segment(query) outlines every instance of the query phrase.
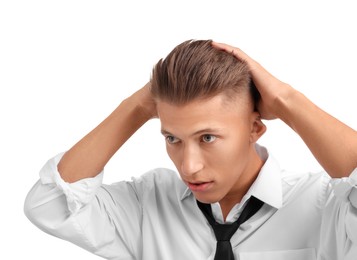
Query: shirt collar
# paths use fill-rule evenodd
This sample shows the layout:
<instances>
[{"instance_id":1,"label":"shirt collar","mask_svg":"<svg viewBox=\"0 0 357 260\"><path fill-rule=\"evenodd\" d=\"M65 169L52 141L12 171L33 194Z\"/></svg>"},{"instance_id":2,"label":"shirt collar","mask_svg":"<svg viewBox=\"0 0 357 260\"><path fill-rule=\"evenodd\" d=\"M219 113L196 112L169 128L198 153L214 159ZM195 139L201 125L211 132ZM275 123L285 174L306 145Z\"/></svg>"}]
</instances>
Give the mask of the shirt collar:
<instances>
[{"instance_id":1,"label":"shirt collar","mask_svg":"<svg viewBox=\"0 0 357 260\"><path fill-rule=\"evenodd\" d=\"M275 208L280 208L282 205L282 194L281 173L280 168L276 160L268 152L266 148L256 144L256 149L258 154L265 163L261 169L257 178L252 185L244 197L248 197L253 196L259 199L265 203ZM182 193L181 200L183 200L188 197L192 194L191 190L187 186Z\"/></svg>"}]
</instances>

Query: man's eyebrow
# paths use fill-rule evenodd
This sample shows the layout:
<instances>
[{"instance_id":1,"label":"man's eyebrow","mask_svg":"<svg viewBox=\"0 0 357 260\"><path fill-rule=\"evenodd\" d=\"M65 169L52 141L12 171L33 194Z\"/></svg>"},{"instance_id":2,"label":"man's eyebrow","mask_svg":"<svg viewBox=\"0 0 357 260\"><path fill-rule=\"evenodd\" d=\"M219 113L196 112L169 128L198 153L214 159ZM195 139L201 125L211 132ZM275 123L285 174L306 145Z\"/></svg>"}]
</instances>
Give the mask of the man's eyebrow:
<instances>
[{"instance_id":1,"label":"man's eyebrow","mask_svg":"<svg viewBox=\"0 0 357 260\"><path fill-rule=\"evenodd\" d=\"M164 135L173 135L171 133L164 129L161 129L161 134Z\"/></svg>"},{"instance_id":2,"label":"man's eyebrow","mask_svg":"<svg viewBox=\"0 0 357 260\"><path fill-rule=\"evenodd\" d=\"M197 131L192 134L191 135L191 136L198 135L204 133L216 133L220 131L222 129L218 128L204 128L206 129L202 129ZM172 135L173 137L173 134L168 131L164 129L161 129L161 133L164 135Z\"/></svg>"}]
</instances>

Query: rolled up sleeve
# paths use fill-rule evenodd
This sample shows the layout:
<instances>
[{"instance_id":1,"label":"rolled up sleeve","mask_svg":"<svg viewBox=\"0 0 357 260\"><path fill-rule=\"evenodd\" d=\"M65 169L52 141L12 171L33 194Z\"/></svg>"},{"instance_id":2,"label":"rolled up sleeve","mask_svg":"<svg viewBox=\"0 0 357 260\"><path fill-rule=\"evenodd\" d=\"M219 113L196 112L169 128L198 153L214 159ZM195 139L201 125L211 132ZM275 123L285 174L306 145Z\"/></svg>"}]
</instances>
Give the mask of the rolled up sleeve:
<instances>
[{"instance_id":1,"label":"rolled up sleeve","mask_svg":"<svg viewBox=\"0 0 357 260\"><path fill-rule=\"evenodd\" d=\"M350 193L349 193L348 197L353 206L357 209L357 167L353 172L349 178L349 183L352 188Z\"/></svg>"},{"instance_id":2,"label":"rolled up sleeve","mask_svg":"<svg viewBox=\"0 0 357 260\"><path fill-rule=\"evenodd\" d=\"M347 215L346 220L346 227L348 236L357 248L357 168L356 168L349 178L349 183L351 186L350 192L348 192L348 200L351 204L350 213ZM356 255L354 256L357 256L357 251L356 249Z\"/></svg>"},{"instance_id":3,"label":"rolled up sleeve","mask_svg":"<svg viewBox=\"0 0 357 260\"><path fill-rule=\"evenodd\" d=\"M140 242L141 207L139 202L137 193L130 182L121 182L115 185L106 185L102 184L103 176L103 172L92 178L83 179L74 183L67 183L61 177L56 167L64 154L62 153L49 160L43 167L40 172L40 179L33 187L28 194L25 200L24 210L26 215L32 223L45 232L57 237L67 240L97 255L110 259L136 259Z\"/></svg>"},{"instance_id":4,"label":"rolled up sleeve","mask_svg":"<svg viewBox=\"0 0 357 260\"><path fill-rule=\"evenodd\" d=\"M48 161L43 167L40 171L40 180L42 184L55 186L61 191L65 194L67 202L68 209L71 213L75 213L82 207L90 202L93 198L96 193L97 189L101 186L103 179L103 172L99 173L96 177L92 178L85 178L73 183L68 183L63 180L60 175L57 169L57 166L62 157L64 153L61 153L56 156Z\"/></svg>"},{"instance_id":5,"label":"rolled up sleeve","mask_svg":"<svg viewBox=\"0 0 357 260\"><path fill-rule=\"evenodd\" d=\"M332 179L330 182L326 204L323 215L321 233L321 259L356 259L357 251L357 167L349 177L338 179Z\"/></svg>"}]
</instances>

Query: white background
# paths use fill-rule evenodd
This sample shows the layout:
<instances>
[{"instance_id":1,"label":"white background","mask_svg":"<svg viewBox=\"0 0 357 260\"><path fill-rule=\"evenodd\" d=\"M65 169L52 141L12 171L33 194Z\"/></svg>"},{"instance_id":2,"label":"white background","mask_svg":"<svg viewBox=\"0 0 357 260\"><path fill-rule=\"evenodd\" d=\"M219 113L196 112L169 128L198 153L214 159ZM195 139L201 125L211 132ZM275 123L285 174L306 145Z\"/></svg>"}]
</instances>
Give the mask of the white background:
<instances>
[{"instance_id":1,"label":"white background","mask_svg":"<svg viewBox=\"0 0 357 260\"><path fill-rule=\"evenodd\" d=\"M302 92L319 106L355 129L357 128L356 103L357 15L354 1L300 1L275 0L225 1L195 0L157 1L9 1L0 1L0 169L1 173L0 192L1 219L0 223L1 259L97 259L99 258L69 243L47 235L31 224L23 214L23 204L26 194L38 178L38 171L50 157L69 148L107 116L121 101L148 81L153 65L179 43L189 39L212 39L238 46L256 59L280 79L289 83ZM112 159L106 168L105 182L109 183L141 174L154 167L173 167L166 154L163 139L159 133L159 121L152 121L139 130ZM279 121L267 122L268 131L260 143L266 145L280 162L282 167L300 171L317 171L321 169L297 135Z\"/></svg>"}]
</instances>

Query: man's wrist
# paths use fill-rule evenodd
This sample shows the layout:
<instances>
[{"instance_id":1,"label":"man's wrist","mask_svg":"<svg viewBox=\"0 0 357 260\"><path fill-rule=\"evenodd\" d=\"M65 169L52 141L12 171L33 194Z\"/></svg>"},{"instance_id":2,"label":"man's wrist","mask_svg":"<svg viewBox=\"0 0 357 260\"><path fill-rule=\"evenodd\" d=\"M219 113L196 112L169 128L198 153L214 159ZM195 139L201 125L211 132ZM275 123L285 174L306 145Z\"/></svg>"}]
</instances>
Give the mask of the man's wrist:
<instances>
[{"instance_id":1,"label":"man's wrist","mask_svg":"<svg viewBox=\"0 0 357 260\"><path fill-rule=\"evenodd\" d=\"M293 119L297 109L301 111L301 107L306 99L306 97L301 93L290 86L288 84L288 87L286 88L275 98L274 103L274 110L277 117L286 123L290 126L293 127Z\"/></svg>"},{"instance_id":2,"label":"man's wrist","mask_svg":"<svg viewBox=\"0 0 357 260\"><path fill-rule=\"evenodd\" d=\"M156 105L154 100L151 95L150 90L150 89L147 83L147 85L140 89L125 100L127 102L131 103L131 105L135 106L135 110L138 114L139 113L141 118L147 121L153 118L157 117L156 109Z\"/></svg>"}]
</instances>

